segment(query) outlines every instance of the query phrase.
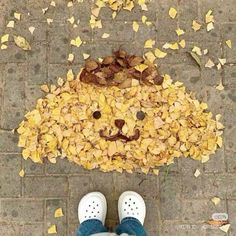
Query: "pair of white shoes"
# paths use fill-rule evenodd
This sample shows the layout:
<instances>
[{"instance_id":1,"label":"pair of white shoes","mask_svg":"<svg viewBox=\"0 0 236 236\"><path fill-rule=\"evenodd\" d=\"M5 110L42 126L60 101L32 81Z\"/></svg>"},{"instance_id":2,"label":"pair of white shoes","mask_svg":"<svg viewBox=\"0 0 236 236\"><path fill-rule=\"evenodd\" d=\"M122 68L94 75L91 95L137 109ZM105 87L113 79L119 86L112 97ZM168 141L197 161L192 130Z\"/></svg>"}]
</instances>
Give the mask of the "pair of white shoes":
<instances>
[{"instance_id":1,"label":"pair of white shoes","mask_svg":"<svg viewBox=\"0 0 236 236\"><path fill-rule=\"evenodd\" d=\"M105 196L99 192L91 192L84 196L81 200L78 207L78 215L80 223L81 223L87 220L95 219L101 221L104 226L107 212L107 204ZM146 214L146 208L145 203L142 197L138 193L131 191L127 191L122 193L119 199L118 204L118 211L120 223L125 217L132 217L136 219L143 225Z\"/></svg>"}]
</instances>

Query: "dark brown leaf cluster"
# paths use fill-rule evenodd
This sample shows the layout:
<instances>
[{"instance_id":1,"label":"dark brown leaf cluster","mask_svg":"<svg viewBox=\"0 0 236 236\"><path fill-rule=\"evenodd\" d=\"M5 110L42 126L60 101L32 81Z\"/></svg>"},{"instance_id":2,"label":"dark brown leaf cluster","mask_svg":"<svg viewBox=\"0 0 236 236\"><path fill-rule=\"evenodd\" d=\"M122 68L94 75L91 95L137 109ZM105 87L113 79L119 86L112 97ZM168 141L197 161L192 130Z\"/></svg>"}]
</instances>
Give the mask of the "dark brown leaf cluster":
<instances>
[{"instance_id":1,"label":"dark brown leaf cluster","mask_svg":"<svg viewBox=\"0 0 236 236\"><path fill-rule=\"evenodd\" d=\"M141 57L133 55L129 55L126 51L120 49L120 50L114 52L112 56L108 56L104 58L101 63L97 61L93 60L88 60L85 62L85 66L80 75L80 81L87 83L92 83L101 86L117 86L121 88L127 88L132 86L132 80L134 79L138 80L142 84L146 84L150 85L154 84L161 85L163 81L163 77L159 74L156 66L150 62L146 60ZM141 64L144 64L148 67L142 72L138 71L135 67Z\"/></svg>"}]
</instances>

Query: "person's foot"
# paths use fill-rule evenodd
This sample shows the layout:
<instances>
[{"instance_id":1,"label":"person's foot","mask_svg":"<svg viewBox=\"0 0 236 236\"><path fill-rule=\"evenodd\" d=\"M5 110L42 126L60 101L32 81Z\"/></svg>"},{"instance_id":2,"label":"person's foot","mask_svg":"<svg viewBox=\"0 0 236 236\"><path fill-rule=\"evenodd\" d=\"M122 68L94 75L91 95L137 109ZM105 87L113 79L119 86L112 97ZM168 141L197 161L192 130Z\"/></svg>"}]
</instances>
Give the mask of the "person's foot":
<instances>
[{"instance_id":1,"label":"person's foot","mask_svg":"<svg viewBox=\"0 0 236 236\"><path fill-rule=\"evenodd\" d=\"M123 193L122 193L119 199L118 204L118 210L120 223L124 218L129 217L135 218L140 221L141 224L143 225L146 214L146 208L145 203L143 199L138 193L131 191L127 191Z\"/></svg>"},{"instance_id":2,"label":"person's foot","mask_svg":"<svg viewBox=\"0 0 236 236\"><path fill-rule=\"evenodd\" d=\"M95 219L101 221L103 224L104 225L107 212L107 204L105 196L102 193L98 192L93 192L86 194L81 200L78 207L78 214L79 222L82 223L87 220L90 220Z\"/></svg>"}]
</instances>

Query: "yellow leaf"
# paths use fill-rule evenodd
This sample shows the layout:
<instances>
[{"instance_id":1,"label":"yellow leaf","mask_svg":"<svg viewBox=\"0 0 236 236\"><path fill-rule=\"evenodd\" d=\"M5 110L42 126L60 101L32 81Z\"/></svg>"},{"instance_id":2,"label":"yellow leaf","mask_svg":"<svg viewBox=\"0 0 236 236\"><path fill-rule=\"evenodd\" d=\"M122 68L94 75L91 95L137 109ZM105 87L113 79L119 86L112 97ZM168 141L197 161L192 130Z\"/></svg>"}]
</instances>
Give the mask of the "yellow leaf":
<instances>
[{"instance_id":1,"label":"yellow leaf","mask_svg":"<svg viewBox=\"0 0 236 236\"><path fill-rule=\"evenodd\" d=\"M80 37L79 36L76 38L71 40L71 45L78 47L80 47L82 43L82 41Z\"/></svg>"},{"instance_id":2,"label":"yellow leaf","mask_svg":"<svg viewBox=\"0 0 236 236\"><path fill-rule=\"evenodd\" d=\"M56 5L55 1L51 1L50 5L54 7L56 6Z\"/></svg>"},{"instance_id":3,"label":"yellow leaf","mask_svg":"<svg viewBox=\"0 0 236 236\"><path fill-rule=\"evenodd\" d=\"M211 59L209 59L205 65L206 68L211 68L215 66L215 65Z\"/></svg>"},{"instance_id":4,"label":"yellow leaf","mask_svg":"<svg viewBox=\"0 0 236 236\"><path fill-rule=\"evenodd\" d=\"M23 149L22 151L22 155L25 160L29 158L28 157L30 156L30 151L27 149Z\"/></svg>"},{"instance_id":5,"label":"yellow leaf","mask_svg":"<svg viewBox=\"0 0 236 236\"><path fill-rule=\"evenodd\" d=\"M66 59L70 62L73 62L74 58L74 54L70 53L68 56L68 59Z\"/></svg>"},{"instance_id":6,"label":"yellow leaf","mask_svg":"<svg viewBox=\"0 0 236 236\"><path fill-rule=\"evenodd\" d=\"M178 43L167 43L169 42L165 43L162 47L165 49L170 49L175 50L179 49Z\"/></svg>"},{"instance_id":7,"label":"yellow leaf","mask_svg":"<svg viewBox=\"0 0 236 236\"><path fill-rule=\"evenodd\" d=\"M205 22L207 23L214 22L214 18L212 14L212 10L209 10L206 15L205 18Z\"/></svg>"},{"instance_id":8,"label":"yellow leaf","mask_svg":"<svg viewBox=\"0 0 236 236\"><path fill-rule=\"evenodd\" d=\"M96 4L96 6L100 8L105 7L105 1L101 0L97 0L95 4Z\"/></svg>"},{"instance_id":9,"label":"yellow leaf","mask_svg":"<svg viewBox=\"0 0 236 236\"><path fill-rule=\"evenodd\" d=\"M43 92L48 93L49 93L50 90L49 89L48 85L44 84L45 85L41 85L41 87L40 87Z\"/></svg>"},{"instance_id":10,"label":"yellow leaf","mask_svg":"<svg viewBox=\"0 0 236 236\"><path fill-rule=\"evenodd\" d=\"M139 24L135 21L133 21L133 30L136 32L138 32L139 28Z\"/></svg>"},{"instance_id":11,"label":"yellow leaf","mask_svg":"<svg viewBox=\"0 0 236 236\"><path fill-rule=\"evenodd\" d=\"M144 49L145 48L153 48L153 47L155 44L155 40L149 39L145 41Z\"/></svg>"},{"instance_id":12,"label":"yellow leaf","mask_svg":"<svg viewBox=\"0 0 236 236\"><path fill-rule=\"evenodd\" d=\"M48 10L48 6L47 8L43 8L42 11L44 15Z\"/></svg>"},{"instance_id":13,"label":"yellow leaf","mask_svg":"<svg viewBox=\"0 0 236 236\"><path fill-rule=\"evenodd\" d=\"M74 76L75 77L73 72L72 69L69 69L67 73L67 81L71 81L74 80Z\"/></svg>"},{"instance_id":14,"label":"yellow leaf","mask_svg":"<svg viewBox=\"0 0 236 236\"><path fill-rule=\"evenodd\" d=\"M150 51L146 53L145 52L145 56L152 64L154 62L156 58L154 54Z\"/></svg>"},{"instance_id":15,"label":"yellow leaf","mask_svg":"<svg viewBox=\"0 0 236 236\"><path fill-rule=\"evenodd\" d=\"M219 60L221 65L224 65L226 62L226 58L218 58L218 60Z\"/></svg>"},{"instance_id":16,"label":"yellow leaf","mask_svg":"<svg viewBox=\"0 0 236 236\"><path fill-rule=\"evenodd\" d=\"M53 21L53 19L49 18L47 18L47 22L49 26Z\"/></svg>"},{"instance_id":17,"label":"yellow leaf","mask_svg":"<svg viewBox=\"0 0 236 236\"><path fill-rule=\"evenodd\" d=\"M142 17L142 23L146 23L147 19L147 18L144 14Z\"/></svg>"},{"instance_id":18,"label":"yellow leaf","mask_svg":"<svg viewBox=\"0 0 236 236\"><path fill-rule=\"evenodd\" d=\"M221 146L222 148L223 142L223 141L222 137L218 136L220 137L217 137L217 142L216 142L220 148Z\"/></svg>"},{"instance_id":19,"label":"yellow leaf","mask_svg":"<svg viewBox=\"0 0 236 236\"><path fill-rule=\"evenodd\" d=\"M15 22L12 20L8 22L7 27L10 28L14 28L14 26Z\"/></svg>"},{"instance_id":20,"label":"yellow leaf","mask_svg":"<svg viewBox=\"0 0 236 236\"><path fill-rule=\"evenodd\" d=\"M201 174L199 170L200 169L196 169L195 173L194 174L194 175L196 178L199 177L200 173Z\"/></svg>"},{"instance_id":21,"label":"yellow leaf","mask_svg":"<svg viewBox=\"0 0 236 236\"><path fill-rule=\"evenodd\" d=\"M226 224L224 225L219 227L220 230L226 233L227 233L230 227L230 224Z\"/></svg>"},{"instance_id":22,"label":"yellow leaf","mask_svg":"<svg viewBox=\"0 0 236 236\"><path fill-rule=\"evenodd\" d=\"M35 30L35 27L31 26L29 28L30 33L33 34Z\"/></svg>"},{"instance_id":23,"label":"yellow leaf","mask_svg":"<svg viewBox=\"0 0 236 236\"><path fill-rule=\"evenodd\" d=\"M192 50L193 53L194 51L197 55L201 56L202 54L201 48L196 46L194 46Z\"/></svg>"},{"instance_id":24,"label":"yellow leaf","mask_svg":"<svg viewBox=\"0 0 236 236\"><path fill-rule=\"evenodd\" d=\"M179 45L183 48L185 48L186 44L185 40L183 38L179 43Z\"/></svg>"},{"instance_id":25,"label":"yellow leaf","mask_svg":"<svg viewBox=\"0 0 236 236\"><path fill-rule=\"evenodd\" d=\"M63 208L59 208L55 210L54 217L57 218L64 216L62 209Z\"/></svg>"},{"instance_id":26,"label":"yellow leaf","mask_svg":"<svg viewBox=\"0 0 236 236\"><path fill-rule=\"evenodd\" d=\"M8 46L4 44L1 45L1 50L4 50L8 48Z\"/></svg>"},{"instance_id":27,"label":"yellow leaf","mask_svg":"<svg viewBox=\"0 0 236 236\"><path fill-rule=\"evenodd\" d=\"M164 52L157 48L155 50L155 56L158 58L162 58L166 57L167 53Z\"/></svg>"},{"instance_id":28,"label":"yellow leaf","mask_svg":"<svg viewBox=\"0 0 236 236\"><path fill-rule=\"evenodd\" d=\"M204 56L205 55L208 53L208 49L204 49L203 52Z\"/></svg>"},{"instance_id":29,"label":"yellow leaf","mask_svg":"<svg viewBox=\"0 0 236 236\"><path fill-rule=\"evenodd\" d=\"M14 18L18 20L22 19L21 18L21 14L17 12L14 12Z\"/></svg>"},{"instance_id":30,"label":"yellow leaf","mask_svg":"<svg viewBox=\"0 0 236 236\"><path fill-rule=\"evenodd\" d=\"M192 28L195 32L199 30L200 30L201 26L201 24L194 20L193 20L192 24Z\"/></svg>"},{"instance_id":31,"label":"yellow leaf","mask_svg":"<svg viewBox=\"0 0 236 236\"><path fill-rule=\"evenodd\" d=\"M117 147L116 142L110 142L108 148L108 156L113 156L117 151Z\"/></svg>"},{"instance_id":32,"label":"yellow leaf","mask_svg":"<svg viewBox=\"0 0 236 236\"><path fill-rule=\"evenodd\" d=\"M23 49L24 50L31 50L31 47L28 41L24 38L20 36L14 36L14 40L17 46Z\"/></svg>"},{"instance_id":33,"label":"yellow leaf","mask_svg":"<svg viewBox=\"0 0 236 236\"><path fill-rule=\"evenodd\" d=\"M133 1L130 1L130 2L126 4L127 5L122 8L129 11L130 11L134 8L134 4Z\"/></svg>"},{"instance_id":34,"label":"yellow leaf","mask_svg":"<svg viewBox=\"0 0 236 236\"><path fill-rule=\"evenodd\" d=\"M67 4L67 6L68 8L73 6L73 2L71 1L70 0Z\"/></svg>"},{"instance_id":35,"label":"yellow leaf","mask_svg":"<svg viewBox=\"0 0 236 236\"><path fill-rule=\"evenodd\" d=\"M210 200L216 205L218 205L220 203L221 199L217 197L214 197Z\"/></svg>"},{"instance_id":36,"label":"yellow leaf","mask_svg":"<svg viewBox=\"0 0 236 236\"><path fill-rule=\"evenodd\" d=\"M57 83L59 86L63 86L64 82L64 81L60 76L57 81Z\"/></svg>"},{"instance_id":37,"label":"yellow leaf","mask_svg":"<svg viewBox=\"0 0 236 236\"><path fill-rule=\"evenodd\" d=\"M72 17L67 19L67 20L70 24L74 24L75 20L74 16L72 16Z\"/></svg>"},{"instance_id":38,"label":"yellow leaf","mask_svg":"<svg viewBox=\"0 0 236 236\"><path fill-rule=\"evenodd\" d=\"M3 43L8 42L9 38L9 34L6 34L2 36L1 39L1 43Z\"/></svg>"},{"instance_id":39,"label":"yellow leaf","mask_svg":"<svg viewBox=\"0 0 236 236\"><path fill-rule=\"evenodd\" d=\"M48 229L48 234L56 234L57 232L56 225L51 225Z\"/></svg>"},{"instance_id":40,"label":"yellow leaf","mask_svg":"<svg viewBox=\"0 0 236 236\"><path fill-rule=\"evenodd\" d=\"M112 19L115 19L116 15L117 17L117 12L113 12L112 15Z\"/></svg>"},{"instance_id":41,"label":"yellow leaf","mask_svg":"<svg viewBox=\"0 0 236 236\"><path fill-rule=\"evenodd\" d=\"M153 173L158 176L159 174L159 169L153 169Z\"/></svg>"},{"instance_id":42,"label":"yellow leaf","mask_svg":"<svg viewBox=\"0 0 236 236\"><path fill-rule=\"evenodd\" d=\"M175 8L171 7L169 10L169 15L173 20L175 18L177 14L177 10Z\"/></svg>"},{"instance_id":43,"label":"yellow leaf","mask_svg":"<svg viewBox=\"0 0 236 236\"><path fill-rule=\"evenodd\" d=\"M89 54L83 53L83 57L85 61L87 59L91 56Z\"/></svg>"},{"instance_id":44,"label":"yellow leaf","mask_svg":"<svg viewBox=\"0 0 236 236\"><path fill-rule=\"evenodd\" d=\"M103 33L102 38L105 39L110 37L110 34L106 33Z\"/></svg>"},{"instance_id":45,"label":"yellow leaf","mask_svg":"<svg viewBox=\"0 0 236 236\"><path fill-rule=\"evenodd\" d=\"M25 175L25 173L23 169L21 169L19 173L19 174L20 177L24 177Z\"/></svg>"},{"instance_id":46,"label":"yellow leaf","mask_svg":"<svg viewBox=\"0 0 236 236\"><path fill-rule=\"evenodd\" d=\"M207 30L208 32L212 30L213 28L214 30L214 26L213 22L211 22L207 24Z\"/></svg>"},{"instance_id":47,"label":"yellow leaf","mask_svg":"<svg viewBox=\"0 0 236 236\"><path fill-rule=\"evenodd\" d=\"M177 31L176 32L178 36L180 36L184 34L185 32L185 31L179 28L175 30Z\"/></svg>"},{"instance_id":48,"label":"yellow leaf","mask_svg":"<svg viewBox=\"0 0 236 236\"><path fill-rule=\"evenodd\" d=\"M135 69L140 72L142 73L144 70L148 68L148 66L144 64L140 64L140 65L135 66Z\"/></svg>"},{"instance_id":49,"label":"yellow leaf","mask_svg":"<svg viewBox=\"0 0 236 236\"><path fill-rule=\"evenodd\" d=\"M226 42L225 42L228 47L231 48L232 48L232 44L231 40L226 40Z\"/></svg>"},{"instance_id":50,"label":"yellow leaf","mask_svg":"<svg viewBox=\"0 0 236 236\"><path fill-rule=\"evenodd\" d=\"M221 81L217 87L216 85L216 89L220 91L224 90L224 87Z\"/></svg>"},{"instance_id":51,"label":"yellow leaf","mask_svg":"<svg viewBox=\"0 0 236 236\"><path fill-rule=\"evenodd\" d=\"M201 162L204 163L208 162L209 160L209 156L204 156L206 155L202 156Z\"/></svg>"},{"instance_id":52,"label":"yellow leaf","mask_svg":"<svg viewBox=\"0 0 236 236\"><path fill-rule=\"evenodd\" d=\"M95 7L97 8L93 8L91 11L92 14L96 17L98 17L100 12L101 7L100 9L100 7Z\"/></svg>"}]
</instances>

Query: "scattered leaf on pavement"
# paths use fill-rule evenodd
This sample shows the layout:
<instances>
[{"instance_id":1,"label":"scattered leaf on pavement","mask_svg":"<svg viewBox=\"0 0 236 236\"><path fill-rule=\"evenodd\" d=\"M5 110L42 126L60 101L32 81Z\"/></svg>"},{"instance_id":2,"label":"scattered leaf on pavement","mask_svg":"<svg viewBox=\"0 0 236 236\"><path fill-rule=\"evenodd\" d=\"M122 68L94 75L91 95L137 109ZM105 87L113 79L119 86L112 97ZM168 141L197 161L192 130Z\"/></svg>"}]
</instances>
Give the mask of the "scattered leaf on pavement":
<instances>
[{"instance_id":1,"label":"scattered leaf on pavement","mask_svg":"<svg viewBox=\"0 0 236 236\"><path fill-rule=\"evenodd\" d=\"M110 34L106 33L103 33L102 38L105 39L110 37Z\"/></svg>"},{"instance_id":2,"label":"scattered leaf on pavement","mask_svg":"<svg viewBox=\"0 0 236 236\"><path fill-rule=\"evenodd\" d=\"M220 230L226 233L227 233L230 227L230 224L226 224L224 225L219 227Z\"/></svg>"},{"instance_id":3,"label":"scattered leaf on pavement","mask_svg":"<svg viewBox=\"0 0 236 236\"><path fill-rule=\"evenodd\" d=\"M213 62L210 58L205 65L206 68L211 68L215 66L214 62Z\"/></svg>"},{"instance_id":4,"label":"scattered leaf on pavement","mask_svg":"<svg viewBox=\"0 0 236 236\"><path fill-rule=\"evenodd\" d=\"M197 54L193 52L189 52L189 53L194 60L198 65L200 68L201 66L201 61Z\"/></svg>"},{"instance_id":5,"label":"scattered leaf on pavement","mask_svg":"<svg viewBox=\"0 0 236 236\"><path fill-rule=\"evenodd\" d=\"M35 27L31 26L29 28L30 33L33 34L35 30Z\"/></svg>"},{"instance_id":6,"label":"scattered leaf on pavement","mask_svg":"<svg viewBox=\"0 0 236 236\"><path fill-rule=\"evenodd\" d=\"M31 47L29 43L24 37L20 36L14 36L14 41L18 47L22 48L24 50L31 50Z\"/></svg>"},{"instance_id":7,"label":"scattered leaf on pavement","mask_svg":"<svg viewBox=\"0 0 236 236\"><path fill-rule=\"evenodd\" d=\"M149 39L145 41L144 49L145 48L153 48L153 47L155 44L155 40Z\"/></svg>"},{"instance_id":8,"label":"scattered leaf on pavement","mask_svg":"<svg viewBox=\"0 0 236 236\"><path fill-rule=\"evenodd\" d=\"M192 24L192 28L195 32L199 30L200 30L201 26L201 24L194 20L193 20Z\"/></svg>"},{"instance_id":9,"label":"scattered leaf on pavement","mask_svg":"<svg viewBox=\"0 0 236 236\"><path fill-rule=\"evenodd\" d=\"M200 169L196 169L195 173L194 174L194 175L196 178L199 177L200 173L201 174L199 170Z\"/></svg>"},{"instance_id":10,"label":"scattered leaf on pavement","mask_svg":"<svg viewBox=\"0 0 236 236\"><path fill-rule=\"evenodd\" d=\"M1 43L5 43L9 41L9 34L6 34L2 36L1 39Z\"/></svg>"},{"instance_id":11,"label":"scattered leaf on pavement","mask_svg":"<svg viewBox=\"0 0 236 236\"><path fill-rule=\"evenodd\" d=\"M177 14L177 10L175 8L171 7L169 10L169 15L173 20L175 18Z\"/></svg>"},{"instance_id":12,"label":"scattered leaf on pavement","mask_svg":"<svg viewBox=\"0 0 236 236\"><path fill-rule=\"evenodd\" d=\"M138 32L139 28L139 24L135 21L133 21L133 30L136 32Z\"/></svg>"},{"instance_id":13,"label":"scattered leaf on pavement","mask_svg":"<svg viewBox=\"0 0 236 236\"><path fill-rule=\"evenodd\" d=\"M19 173L19 174L20 177L24 177L25 175L25 173L23 169L21 169Z\"/></svg>"},{"instance_id":14,"label":"scattered leaf on pavement","mask_svg":"<svg viewBox=\"0 0 236 236\"><path fill-rule=\"evenodd\" d=\"M210 200L215 204L213 205L218 205L220 203L221 199L218 197L214 197Z\"/></svg>"},{"instance_id":15,"label":"scattered leaf on pavement","mask_svg":"<svg viewBox=\"0 0 236 236\"><path fill-rule=\"evenodd\" d=\"M81 46L82 42L81 38L79 36L76 38L71 40L70 44L74 46L79 47Z\"/></svg>"},{"instance_id":16,"label":"scattered leaf on pavement","mask_svg":"<svg viewBox=\"0 0 236 236\"><path fill-rule=\"evenodd\" d=\"M185 48L186 44L186 42L183 38L179 43L179 45L183 48Z\"/></svg>"},{"instance_id":17,"label":"scattered leaf on pavement","mask_svg":"<svg viewBox=\"0 0 236 236\"><path fill-rule=\"evenodd\" d=\"M162 58L166 57L167 53L164 52L157 48L155 50L155 56L158 58Z\"/></svg>"},{"instance_id":18,"label":"scattered leaf on pavement","mask_svg":"<svg viewBox=\"0 0 236 236\"><path fill-rule=\"evenodd\" d=\"M15 22L12 20L8 22L7 27L10 28L14 28Z\"/></svg>"},{"instance_id":19,"label":"scattered leaf on pavement","mask_svg":"<svg viewBox=\"0 0 236 236\"><path fill-rule=\"evenodd\" d=\"M56 225L51 225L48 229L48 234L57 234L57 232Z\"/></svg>"},{"instance_id":20,"label":"scattered leaf on pavement","mask_svg":"<svg viewBox=\"0 0 236 236\"><path fill-rule=\"evenodd\" d=\"M175 30L178 36L180 36L184 34L186 32L182 29L179 28Z\"/></svg>"},{"instance_id":21,"label":"scattered leaf on pavement","mask_svg":"<svg viewBox=\"0 0 236 236\"><path fill-rule=\"evenodd\" d=\"M218 86L216 86L216 89L220 91L224 90L224 87L221 80Z\"/></svg>"},{"instance_id":22,"label":"scattered leaf on pavement","mask_svg":"<svg viewBox=\"0 0 236 236\"><path fill-rule=\"evenodd\" d=\"M55 210L54 217L57 218L64 216L62 209L63 208L59 208Z\"/></svg>"},{"instance_id":23,"label":"scattered leaf on pavement","mask_svg":"<svg viewBox=\"0 0 236 236\"><path fill-rule=\"evenodd\" d=\"M14 18L18 20L22 19L21 18L21 14L17 12L14 12Z\"/></svg>"},{"instance_id":24,"label":"scattered leaf on pavement","mask_svg":"<svg viewBox=\"0 0 236 236\"><path fill-rule=\"evenodd\" d=\"M225 42L228 47L231 48L232 48L232 44L231 40L226 40L226 42Z\"/></svg>"}]
</instances>

